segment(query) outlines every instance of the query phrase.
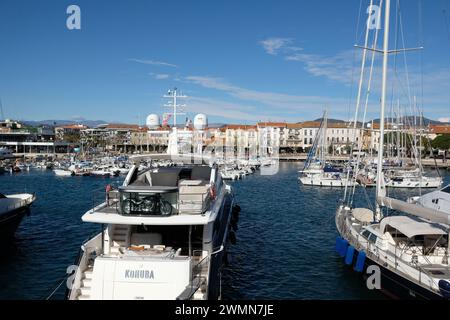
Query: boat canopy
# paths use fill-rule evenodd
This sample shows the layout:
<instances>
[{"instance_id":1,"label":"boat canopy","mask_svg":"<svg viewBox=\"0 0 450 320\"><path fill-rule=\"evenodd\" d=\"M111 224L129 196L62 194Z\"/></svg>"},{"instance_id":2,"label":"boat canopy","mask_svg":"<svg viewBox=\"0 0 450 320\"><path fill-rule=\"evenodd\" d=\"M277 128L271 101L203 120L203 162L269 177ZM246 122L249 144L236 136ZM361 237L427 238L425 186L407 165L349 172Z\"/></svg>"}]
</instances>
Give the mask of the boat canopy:
<instances>
[{"instance_id":1,"label":"boat canopy","mask_svg":"<svg viewBox=\"0 0 450 320\"><path fill-rule=\"evenodd\" d=\"M381 232L385 233L388 226L396 229L403 234L409 238L422 235L445 235L448 233L442 225L431 223L424 222L418 219L416 219L406 216L393 216L391 217L387 217L381 220L380 227Z\"/></svg>"}]
</instances>

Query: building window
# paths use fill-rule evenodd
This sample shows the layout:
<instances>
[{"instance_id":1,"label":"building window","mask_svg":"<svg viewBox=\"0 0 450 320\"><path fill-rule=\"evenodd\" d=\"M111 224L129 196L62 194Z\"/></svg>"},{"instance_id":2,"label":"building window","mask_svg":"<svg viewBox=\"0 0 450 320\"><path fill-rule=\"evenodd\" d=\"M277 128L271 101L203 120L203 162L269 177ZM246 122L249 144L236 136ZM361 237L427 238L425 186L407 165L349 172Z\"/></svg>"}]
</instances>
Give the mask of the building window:
<instances>
[{"instance_id":1,"label":"building window","mask_svg":"<svg viewBox=\"0 0 450 320\"><path fill-rule=\"evenodd\" d=\"M310 130L310 134L312 137L313 134L313 130Z\"/></svg>"},{"instance_id":2,"label":"building window","mask_svg":"<svg viewBox=\"0 0 450 320\"><path fill-rule=\"evenodd\" d=\"M308 142L307 138L304 138L304 144L307 145L308 144L307 140Z\"/></svg>"},{"instance_id":3,"label":"building window","mask_svg":"<svg viewBox=\"0 0 450 320\"><path fill-rule=\"evenodd\" d=\"M314 139L310 138L310 144L313 144L313 140Z\"/></svg>"}]
</instances>

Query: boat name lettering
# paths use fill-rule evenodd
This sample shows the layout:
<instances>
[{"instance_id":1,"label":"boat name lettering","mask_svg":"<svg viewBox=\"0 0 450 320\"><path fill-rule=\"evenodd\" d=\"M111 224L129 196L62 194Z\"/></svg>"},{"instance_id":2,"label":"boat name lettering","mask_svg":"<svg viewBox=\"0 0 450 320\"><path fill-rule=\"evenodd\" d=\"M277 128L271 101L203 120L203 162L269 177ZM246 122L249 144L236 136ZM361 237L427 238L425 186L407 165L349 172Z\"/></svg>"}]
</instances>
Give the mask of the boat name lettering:
<instances>
[{"instance_id":1,"label":"boat name lettering","mask_svg":"<svg viewBox=\"0 0 450 320\"><path fill-rule=\"evenodd\" d=\"M126 269L125 272L125 279L154 279L154 274L153 270L132 270Z\"/></svg>"}]
</instances>

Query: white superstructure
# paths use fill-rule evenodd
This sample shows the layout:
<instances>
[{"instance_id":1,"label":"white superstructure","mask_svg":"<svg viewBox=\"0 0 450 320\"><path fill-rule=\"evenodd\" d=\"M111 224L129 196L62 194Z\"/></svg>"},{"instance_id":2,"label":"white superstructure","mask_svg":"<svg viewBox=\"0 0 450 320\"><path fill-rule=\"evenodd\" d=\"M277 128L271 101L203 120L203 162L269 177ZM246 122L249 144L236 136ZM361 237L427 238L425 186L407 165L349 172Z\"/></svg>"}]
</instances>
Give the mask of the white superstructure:
<instances>
[{"instance_id":1,"label":"white superstructure","mask_svg":"<svg viewBox=\"0 0 450 320\"><path fill-rule=\"evenodd\" d=\"M225 257L228 238L235 239L232 227L237 221L237 213L230 187L223 182L216 166L197 166L174 167L138 170L138 165L131 169L122 187L108 192L107 201L86 213L81 219L85 222L106 225L105 230L82 245L78 268L74 277L73 287L68 294L68 299L89 300L98 300L129 299L133 300L152 299L220 299L221 268Z\"/></svg>"}]
</instances>

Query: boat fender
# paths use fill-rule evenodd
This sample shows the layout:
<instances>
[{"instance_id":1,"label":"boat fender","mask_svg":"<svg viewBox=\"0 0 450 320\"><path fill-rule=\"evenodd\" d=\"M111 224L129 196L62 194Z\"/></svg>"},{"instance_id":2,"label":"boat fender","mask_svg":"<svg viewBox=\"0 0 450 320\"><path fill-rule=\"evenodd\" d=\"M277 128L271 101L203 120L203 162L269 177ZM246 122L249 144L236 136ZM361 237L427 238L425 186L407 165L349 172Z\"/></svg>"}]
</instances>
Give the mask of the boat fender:
<instances>
[{"instance_id":1,"label":"boat fender","mask_svg":"<svg viewBox=\"0 0 450 320\"><path fill-rule=\"evenodd\" d=\"M356 263L355 268L354 268L356 272L361 272L363 271L366 257L366 255L364 251L360 251L358 255Z\"/></svg>"},{"instance_id":2,"label":"boat fender","mask_svg":"<svg viewBox=\"0 0 450 320\"><path fill-rule=\"evenodd\" d=\"M236 220L231 220L231 226L234 231L237 231L238 229L238 224Z\"/></svg>"},{"instance_id":3,"label":"boat fender","mask_svg":"<svg viewBox=\"0 0 450 320\"><path fill-rule=\"evenodd\" d=\"M238 205L234 205L233 208L233 212L235 212L240 213L241 211L241 207Z\"/></svg>"},{"instance_id":4,"label":"boat fender","mask_svg":"<svg viewBox=\"0 0 450 320\"><path fill-rule=\"evenodd\" d=\"M341 250L342 242L343 239L339 236L336 237L335 248L335 250L338 254Z\"/></svg>"},{"instance_id":5,"label":"boat fender","mask_svg":"<svg viewBox=\"0 0 450 320\"><path fill-rule=\"evenodd\" d=\"M341 257L345 257L347 250L347 249L349 245L348 241L345 239L343 239L342 242L339 254L340 254Z\"/></svg>"},{"instance_id":6,"label":"boat fender","mask_svg":"<svg viewBox=\"0 0 450 320\"><path fill-rule=\"evenodd\" d=\"M439 289L442 295L445 299L450 299L450 284L448 281L444 280L441 279L438 284L439 285Z\"/></svg>"},{"instance_id":7,"label":"boat fender","mask_svg":"<svg viewBox=\"0 0 450 320\"><path fill-rule=\"evenodd\" d=\"M223 257L223 262L227 267L229 264L229 257L228 252L224 252Z\"/></svg>"},{"instance_id":8,"label":"boat fender","mask_svg":"<svg viewBox=\"0 0 450 320\"><path fill-rule=\"evenodd\" d=\"M229 239L231 243L231 244L235 245L237 241L236 235L234 231L230 231L229 234Z\"/></svg>"},{"instance_id":9,"label":"boat fender","mask_svg":"<svg viewBox=\"0 0 450 320\"><path fill-rule=\"evenodd\" d=\"M355 248L352 246L348 246L345 259L345 264L348 265L352 265L354 256Z\"/></svg>"},{"instance_id":10,"label":"boat fender","mask_svg":"<svg viewBox=\"0 0 450 320\"><path fill-rule=\"evenodd\" d=\"M212 200L215 200L216 196L216 189L214 184L211 184L210 191L209 189L210 193L210 196Z\"/></svg>"}]
</instances>

